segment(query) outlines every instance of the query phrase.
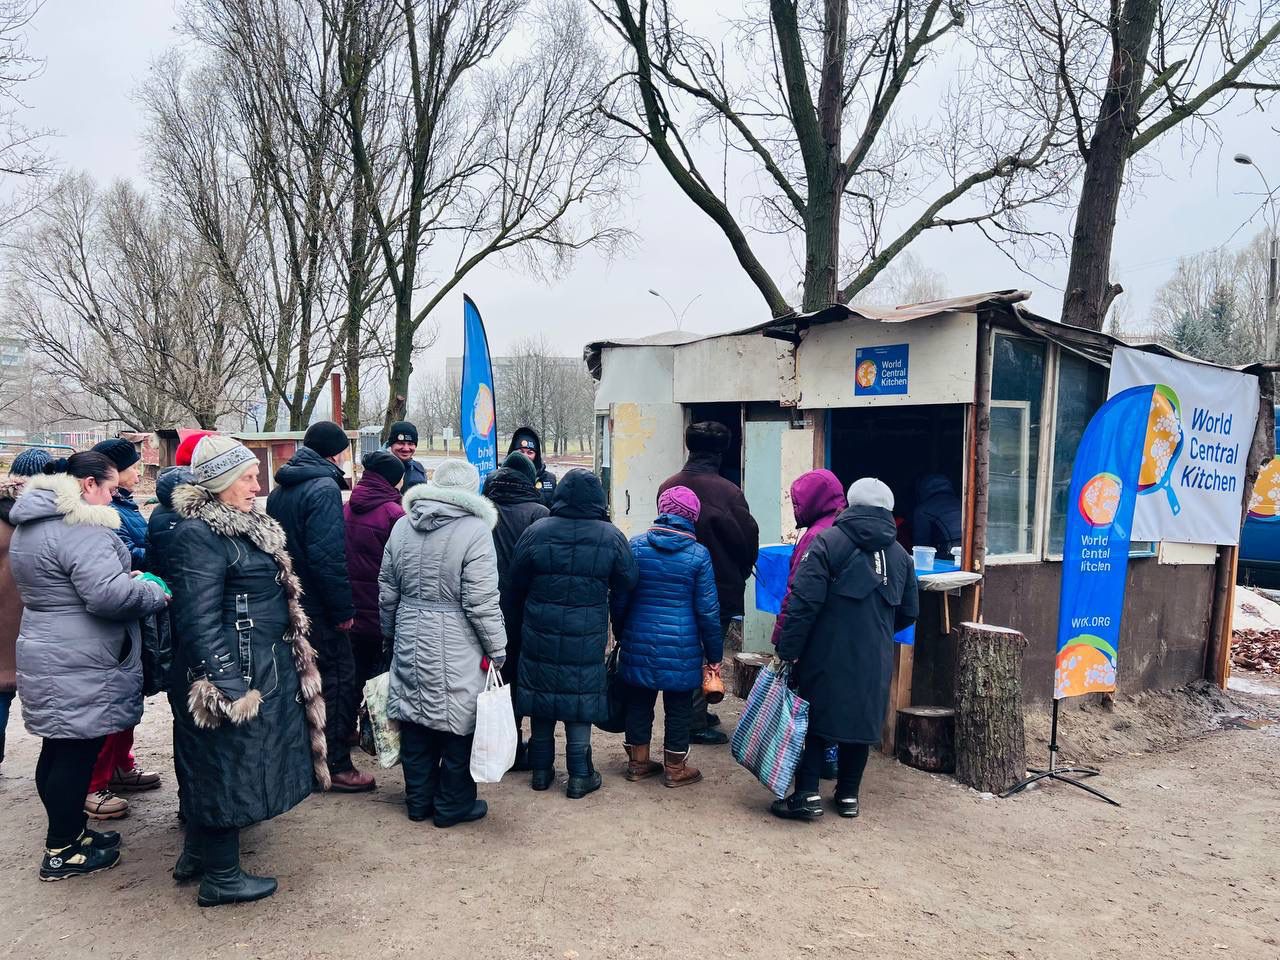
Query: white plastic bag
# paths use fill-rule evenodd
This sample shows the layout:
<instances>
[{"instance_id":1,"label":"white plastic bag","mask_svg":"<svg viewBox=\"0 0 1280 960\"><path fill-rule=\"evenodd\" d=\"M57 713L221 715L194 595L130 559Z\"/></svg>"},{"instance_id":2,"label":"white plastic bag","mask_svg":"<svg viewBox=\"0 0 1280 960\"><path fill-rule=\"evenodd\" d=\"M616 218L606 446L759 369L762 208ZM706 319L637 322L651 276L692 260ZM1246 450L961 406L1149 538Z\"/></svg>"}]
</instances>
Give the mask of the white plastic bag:
<instances>
[{"instance_id":1,"label":"white plastic bag","mask_svg":"<svg viewBox=\"0 0 1280 960\"><path fill-rule=\"evenodd\" d=\"M497 783L514 764L518 742L518 733L514 718L510 687L504 684L498 670L490 664L485 689L478 697L476 725L470 762L471 777L478 783Z\"/></svg>"},{"instance_id":2,"label":"white plastic bag","mask_svg":"<svg viewBox=\"0 0 1280 960\"><path fill-rule=\"evenodd\" d=\"M366 707L370 719L378 761L381 767L390 768L400 762L400 733L398 721L388 718L387 713L389 682L389 673L383 673L371 679L365 684L363 692Z\"/></svg>"}]
</instances>

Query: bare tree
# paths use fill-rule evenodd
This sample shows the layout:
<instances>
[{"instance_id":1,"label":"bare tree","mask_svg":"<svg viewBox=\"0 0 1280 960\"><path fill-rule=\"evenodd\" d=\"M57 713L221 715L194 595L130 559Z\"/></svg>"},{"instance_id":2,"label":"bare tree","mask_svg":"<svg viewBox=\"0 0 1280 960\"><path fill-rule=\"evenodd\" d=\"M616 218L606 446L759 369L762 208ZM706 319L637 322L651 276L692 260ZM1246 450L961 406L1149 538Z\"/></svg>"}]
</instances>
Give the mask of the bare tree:
<instances>
[{"instance_id":1,"label":"bare tree","mask_svg":"<svg viewBox=\"0 0 1280 960\"><path fill-rule=\"evenodd\" d=\"M42 64L28 53L26 32L41 5L37 0L0 0L0 246L7 229L33 207L33 186L49 174L52 166L43 144L47 132L29 127L21 118L24 107L20 94L20 86L38 74Z\"/></svg>"},{"instance_id":2,"label":"bare tree","mask_svg":"<svg viewBox=\"0 0 1280 960\"><path fill-rule=\"evenodd\" d=\"M595 109L604 84L603 60L587 41L585 25L571 4L557 4L524 31L529 53L497 60L499 52L526 11L524 0L325 0L326 17L339 38L338 57L345 96L342 114L357 175L362 181L374 238L395 308L387 424L405 414L414 355L435 339L433 311L473 268L493 255L520 255L526 264L552 269L585 245L612 242L618 235L602 217L613 206L625 148L609 138Z\"/></svg>"},{"instance_id":3,"label":"bare tree","mask_svg":"<svg viewBox=\"0 0 1280 960\"><path fill-rule=\"evenodd\" d=\"M339 92L334 37L314 0L277 0L268 4L246 0L193 0L185 10L184 30L204 54L194 68L174 54L157 65L143 96L153 121L149 136L156 175L216 253L227 284L239 291L267 402L267 422L274 423L282 406L293 429L302 429L310 420L332 371L341 365L347 378L346 406L358 406L361 369L368 356L365 323L370 302L378 296L378 280L370 278L367 234L334 107Z\"/></svg>"},{"instance_id":4,"label":"bare tree","mask_svg":"<svg viewBox=\"0 0 1280 960\"><path fill-rule=\"evenodd\" d=\"M10 263L10 319L28 340L46 371L72 386L51 399L64 416L118 422L131 429L152 430L191 418L204 428L214 428L221 417L241 411L246 401L248 368L245 341L237 335L239 314L200 240L123 182L101 195L88 177L80 175L64 177L32 226L24 234Z\"/></svg>"},{"instance_id":5,"label":"bare tree","mask_svg":"<svg viewBox=\"0 0 1280 960\"><path fill-rule=\"evenodd\" d=\"M998 23L1001 47L1011 48L1039 84L1058 90L1069 107L1060 147L1075 154L1085 167L1075 217L1063 321L1100 330L1111 303L1122 288L1109 279L1113 233L1122 190L1140 153L1170 131L1180 129L1192 149L1214 131L1213 116L1243 94L1260 108L1280 86L1280 2L1269 0L1011 0Z\"/></svg>"},{"instance_id":6,"label":"bare tree","mask_svg":"<svg viewBox=\"0 0 1280 960\"><path fill-rule=\"evenodd\" d=\"M919 303L943 299L947 296L945 278L941 273L928 266L916 255L908 251L899 256L860 294L860 301L867 303L897 305Z\"/></svg>"},{"instance_id":7,"label":"bare tree","mask_svg":"<svg viewBox=\"0 0 1280 960\"><path fill-rule=\"evenodd\" d=\"M1037 238L1023 218L1028 207L1060 197L1070 172L1056 163L1051 146L1062 104L1017 75L1016 65L990 63L972 55L982 38L978 28L964 30L966 17L982 15L981 6L938 0L883 0L854 4L846 0L775 0L751 5L748 15L730 24L731 54L716 39L696 35L674 12L674 0L591 0L596 9L622 41L626 56L617 82L632 92L631 110L608 112L621 129L644 141L687 197L721 229L741 265L775 316L791 312L790 284L771 271L751 244L753 232L791 237L803 266L803 309L813 309L852 298L874 280L913 240L928 230L973 227L1002 244ZM915 119L902 96L923 79L928 63L945 57L955 66L934 118ZM734 198L725 172L730 156L753 164L748 182L761 184L759 193ZM707 141L714 132L724 153L715 157Z\"/></svg>"},{"instance_id":8,"label":"bare tree","mask_svg":"<svg viewBox=\"0 0 1280 960\"><path fill-rule=\"evenodd\" d=\"M1235 252L1219 249L1180 259L1172 276L1158 291L1150 315L1151 326L1162 341L1181 351L1220 363L1237 364L1256 362L1263 357L1268 269L1268 237L1264 234L1254 238L1245 248Z\"/></svg>"}]
</instances>

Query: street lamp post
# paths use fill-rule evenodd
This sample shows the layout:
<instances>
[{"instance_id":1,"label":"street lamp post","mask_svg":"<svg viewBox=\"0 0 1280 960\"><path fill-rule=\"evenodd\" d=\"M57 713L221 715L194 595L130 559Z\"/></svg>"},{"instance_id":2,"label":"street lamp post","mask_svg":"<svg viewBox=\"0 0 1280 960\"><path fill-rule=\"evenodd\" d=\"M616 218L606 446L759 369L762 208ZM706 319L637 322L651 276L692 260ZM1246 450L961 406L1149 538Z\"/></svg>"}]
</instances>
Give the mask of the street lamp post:
<instances>
[{"instance_id":1,"label":"street lamp post","mask_svg":"<svg viewBox=\"0 0 1280 960\"><path fill-rule=\"evenodd\" d=\"M678 314L670 302L660 292L653 288L649 288L648 293L662 300L672 314L676 327L676 331L682 331L684 317L688 310L702 295L699 294L693 297Z\"/></svg>"},{"instance_id":2,"label":"street lamp post","mask_svg":"<svg viewBox=\"0 0 1280 960\"><path fill-rule=\"evenodd\" d=\"M1266 193L1265 207L1270 211L1268 252L1269 260L1267 297L1265 307L1265 361L1275 358L1277 343L1277 304L1280 297L1280 232L1278 228L1275 194L1264 174L1249 155L1239 152L1233 158L1236 163L1252 167L1262 179Z\"/></svg>"}]
</instances>

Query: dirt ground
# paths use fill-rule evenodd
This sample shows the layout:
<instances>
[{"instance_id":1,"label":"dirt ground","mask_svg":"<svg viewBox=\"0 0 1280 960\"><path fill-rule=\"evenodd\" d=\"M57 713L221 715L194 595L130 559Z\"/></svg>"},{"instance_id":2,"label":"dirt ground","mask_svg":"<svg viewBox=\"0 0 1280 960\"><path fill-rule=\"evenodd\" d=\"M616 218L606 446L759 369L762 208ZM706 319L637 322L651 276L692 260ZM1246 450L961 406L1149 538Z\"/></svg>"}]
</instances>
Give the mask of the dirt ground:
<instances>
[{"instance_id":1,"label":"dirt ground","mask_svg":"<svg viewBox=\"0 0 1280 960\"><path fill-rule=\"evenodd\" d=\"M681 790L624 782L620 738L595 733L595 757L605 773L605 788L581 802L567 801L559 790L535 795L519 774L480 790L492 808L488 820L444 831L406 820L399 770L378 771L380 790L371 796L316 796L282 818L245 832L246 865L279 876L280 893L258 904L208 910L195 907L193 887L177 887L167 875L180 846L172 775L159 791L136 798L131 818L116 824L125 835L124 861L108 875L43 885L35 877L44 821L31 778L38 747L14 718L0 786L0 956L28 958L549 958L879 958L1273 958L1280 954L1280 727L1255 718L1153 753L1121 750L1097 784L1125 804L1116 809L1068 787L1053 786L1003 802L873 755L863 790L863 816L850 822L830 814L817 824L783 823L767 814L768 796L723 748L694 748L706 782ZM155 698L138 735L139 754L148 767L170 770L167 705ZM1069 740L1072 728L1118 721L1075 711L1063 723ZM728 700L722 712L730 730L739 701ZM1263 703L1280 689L1262 684L1253 691Z\"/></svg>"}]
</instances>

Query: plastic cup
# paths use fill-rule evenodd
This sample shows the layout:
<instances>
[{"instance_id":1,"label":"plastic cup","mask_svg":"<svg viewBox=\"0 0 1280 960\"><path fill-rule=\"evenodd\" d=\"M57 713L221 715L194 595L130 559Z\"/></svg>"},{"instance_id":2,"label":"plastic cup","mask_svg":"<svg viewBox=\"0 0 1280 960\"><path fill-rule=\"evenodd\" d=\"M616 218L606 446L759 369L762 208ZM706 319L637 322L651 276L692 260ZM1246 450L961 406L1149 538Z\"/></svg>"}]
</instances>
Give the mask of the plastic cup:
<instances>
[{"instance_id":1,"label":"plastic cup","mask_svg":"<svg viewBox=\"0 0 1280 960\"><path fill-rule=\"evenodd\" d=\"M928 546L915 546L913 549L913 558L916 570L933 570L935 564L936 548Z\"/></svg>"}]
</instances>

